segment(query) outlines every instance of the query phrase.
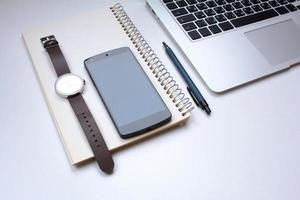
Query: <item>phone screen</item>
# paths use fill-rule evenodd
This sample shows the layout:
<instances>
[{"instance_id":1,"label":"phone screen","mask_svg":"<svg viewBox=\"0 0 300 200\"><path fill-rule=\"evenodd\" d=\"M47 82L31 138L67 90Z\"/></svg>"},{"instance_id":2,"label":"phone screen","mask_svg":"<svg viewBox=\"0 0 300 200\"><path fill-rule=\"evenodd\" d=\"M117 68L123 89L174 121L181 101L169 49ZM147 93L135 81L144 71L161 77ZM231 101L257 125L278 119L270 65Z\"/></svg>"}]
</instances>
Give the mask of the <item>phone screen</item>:
<instances>
[{"instance_id":1,"label":"phone screen","mask_svg":"<svg viewBox=\"0 0 300 200\"><path fill-rule=\"evenodd\" d=\"M109 113L120 134L124 139L150 130L166 123L171 120L171 114L167 107L154 87L148 77L135 57L128 47L118 48L92 57L85 61L85 66Z\"/></svg>"}]
</instances>

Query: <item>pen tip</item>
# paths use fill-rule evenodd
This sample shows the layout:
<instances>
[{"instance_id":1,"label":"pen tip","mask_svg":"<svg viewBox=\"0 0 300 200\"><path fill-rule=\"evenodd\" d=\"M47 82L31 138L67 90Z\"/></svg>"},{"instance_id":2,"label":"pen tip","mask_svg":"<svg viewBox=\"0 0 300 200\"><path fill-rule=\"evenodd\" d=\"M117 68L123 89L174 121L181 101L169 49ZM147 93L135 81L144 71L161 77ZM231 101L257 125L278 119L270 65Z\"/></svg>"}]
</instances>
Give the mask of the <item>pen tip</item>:
<instances>
[{"instance_id":1,"label":"pen tip","mask_svg":"<svg viewBox=\"0 0 300 200\"><path fill-rule=\"evenodd\" d=\"M209 107L207 106L206 106L203 108L208 115L210 115L211 111Z\"/></svg>"},{"instance_id":2,"label":"pen tip","mask_svg":"<svg viewBox=\"0 0 300 200\"><path fill-rule=\"evenodd\" d=\"M162 43L165 48L169 48L168 45L164 42L162 42Z\"/></svg>"}]
</instances>

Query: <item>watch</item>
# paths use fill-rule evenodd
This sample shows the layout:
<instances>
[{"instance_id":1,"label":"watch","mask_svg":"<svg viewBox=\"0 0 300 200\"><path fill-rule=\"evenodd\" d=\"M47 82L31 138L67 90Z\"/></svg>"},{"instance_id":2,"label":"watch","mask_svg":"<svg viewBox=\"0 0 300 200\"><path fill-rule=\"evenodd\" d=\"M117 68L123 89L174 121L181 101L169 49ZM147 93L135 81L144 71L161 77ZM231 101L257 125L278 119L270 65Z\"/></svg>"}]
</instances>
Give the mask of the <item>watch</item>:
<instances>
[{"instance_id":1,"label":"watch","mask_svg":"<svg viewBox=\"0 0 300 200\"><path fill-rule=\"evenodd\" d=\"M70 103L73 110L85 134L89 144L94 154L96 160L99 166L102 171L109 174L113 172L114 164L112 157L102 135L88 107L81 94L84 90L85 82L80 76L71 73L67 63L56 39L53 35L45 37L41 38L41 42L48 53L58 77L55 83L55 90L58 95L63 98L67 99Z\"/></svg>"}]
</instances>

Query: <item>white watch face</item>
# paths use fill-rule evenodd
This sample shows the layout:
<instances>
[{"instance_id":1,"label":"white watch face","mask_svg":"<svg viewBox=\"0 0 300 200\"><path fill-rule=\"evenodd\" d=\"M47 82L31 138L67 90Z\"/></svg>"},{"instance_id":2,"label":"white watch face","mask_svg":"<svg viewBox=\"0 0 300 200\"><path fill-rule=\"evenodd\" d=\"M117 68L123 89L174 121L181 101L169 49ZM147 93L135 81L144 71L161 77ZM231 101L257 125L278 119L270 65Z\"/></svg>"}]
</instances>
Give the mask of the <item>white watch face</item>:
<instances>
[{"instance_id":1,"label":"white watch face","mask_svg":"<svg viewBox=\"0 0 300 200\"><path fill-rule=\"evenodd\" d=\"M62 75L58 78L55 84L55 89L58 95L59 95L62 97L66 98L73 95L80 93L82 93L84 88L85 82L82 78L74 74L70 73Z\"/></svg>"}]
</instances>

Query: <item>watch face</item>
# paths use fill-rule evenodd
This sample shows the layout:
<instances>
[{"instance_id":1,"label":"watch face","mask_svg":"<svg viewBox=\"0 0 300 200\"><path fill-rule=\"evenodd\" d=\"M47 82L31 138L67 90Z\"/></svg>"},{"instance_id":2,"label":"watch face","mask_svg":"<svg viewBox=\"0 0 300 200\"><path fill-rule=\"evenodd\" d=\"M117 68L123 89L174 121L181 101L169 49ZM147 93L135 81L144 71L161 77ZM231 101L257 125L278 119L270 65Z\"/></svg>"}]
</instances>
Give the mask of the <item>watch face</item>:
<instances>
[{"instance_id":1,"label":"watch face","mask_svg":"<svg viewBox=\"0 0 300 200\"><path fill-rule=\"evenodd\" d=\"M82 93L84 88L85 82L82 78L74 74L70 73L62 75L58 78L55 84L55 89L58 95L59 95L62 97L66 98L73 95L80 93Z\"/></svg>"}]
</instances>

